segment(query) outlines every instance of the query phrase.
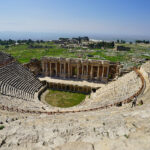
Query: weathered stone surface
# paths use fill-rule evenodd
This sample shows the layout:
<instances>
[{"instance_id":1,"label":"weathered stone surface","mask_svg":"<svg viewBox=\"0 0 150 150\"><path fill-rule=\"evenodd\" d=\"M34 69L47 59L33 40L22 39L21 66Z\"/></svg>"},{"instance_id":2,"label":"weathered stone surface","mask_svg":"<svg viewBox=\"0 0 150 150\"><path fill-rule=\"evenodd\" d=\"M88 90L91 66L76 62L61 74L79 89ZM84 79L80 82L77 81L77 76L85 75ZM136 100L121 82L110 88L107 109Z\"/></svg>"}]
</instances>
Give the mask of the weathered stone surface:
<instances>
[{"instance_id":1,"label":"weathered stone surface","mask_svg":"<svg viewBox=\"0 0 150 150\"><path fill-rule=\"evenodd\" d=\"M4 111L0 110L0 120L6 128L0 130L0 149L9 150L24 149L31 150L35 149L36 150L40 149L57 150L100 150L150 150L150 141L149 143L150 135L150 103L149 99L150 95L150 88L147 88L145 92L138 97L138 101L142 99L145 104L131 108L131 104L127 104L120 107L113 107L106 109L88 112L73 113L65 114L54 115L26 114L16 112L12 112ZM41 110L41 105L45 107L42 103L38 102L29 102L20 100L13 98L0 95L0 105L4 104L7 106L12 106L21 108L25 109L36 110ZM130 91L135 92L135 89L142 83L137 83L138 78L133 72L123 77L120 83L120 90L118 89L109 95L110 90L101 91L98 93L100 97L105 94L104 101L111 102L107 98L113 94L118 93L123 94L123 89L121 86L126 84L122 81L132 81L129 79L133 79L132 85L128 86ZM143 67L143 72L145 71L144 77L147 78L146 82L146 86L149 87L149 77L145 68L149 67L149 65ZM102 99L91 99L91 107L99 106L100 103L96 103L94 102ZM45 108L51 110L56 110L56 108ZM88 106L82 105L83 109ZM120 80L118 80L118 82L114 82L118 85ZM77 107L72 109L76 111ZM108 97L104 92L104 91L108 94ZM128 91L125 95L129 94ZM71 110L72 108L66 110Z\"/></svg>"},{"instance_id":2,"label":"weathered stone surface","mask_svg":"<svg viewBox=\"0 0 150 150\"><path fill-rule=\"evenodd\" d=\"M33 74L37 76L37 75L41 75L42 72L41 61L40 61L37 59L31 59L29 63L25 64L24 63L24 67L27 67Z\"/></svg>"},{"instance_id":3,"label":"weathered stone surface","mask_svg":"<svg viewBox=\"0 0 150 150\"><path fill-rule=\"evenodd\" d=\"M55 149L56 150L94 150L93 147L93 145L89 143L77 142L73 142L75 143L69 143Z\"/></svg>"}]
</instances>

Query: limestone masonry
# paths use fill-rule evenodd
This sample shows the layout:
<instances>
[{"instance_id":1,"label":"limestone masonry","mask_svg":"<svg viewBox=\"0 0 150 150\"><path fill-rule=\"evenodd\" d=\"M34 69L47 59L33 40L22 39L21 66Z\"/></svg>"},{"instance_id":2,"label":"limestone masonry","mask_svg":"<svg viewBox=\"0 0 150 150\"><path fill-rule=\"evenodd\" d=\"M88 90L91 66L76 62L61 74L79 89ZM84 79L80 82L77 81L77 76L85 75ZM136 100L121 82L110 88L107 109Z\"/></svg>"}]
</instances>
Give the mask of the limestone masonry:
<instances>
[{"instance_id":1,"label":"limestone masonry","mask_svg":"<svg viewBox=\"0 0 150 150\"><path fill-rule=\"evenodd\" d=\"M68 78L81 79L85 80L98 81L107 82L109 78L110 79L113 79L120 74L120 67L121 67L119 63L114 63L109 61L103 60L95 60L85 59L65 58L45 57L44 56L41 60L33 59L30 62L30 63L23 65L28 68L29 68L30 71L36 75L40 75L52 77Z\"/></svg>"},{"instance_id":2,"label":"limestone masonry","mask_svg":"<svg viewBox=\"0 0 150 150\"><path fill-rule=\"evenodd\" d=\"M107 82L108 78L113 78L117 75L119 74L119 64L108 62L110 61L94 60L85 60L81 59L65 58L59 58L47 57L43 57L41 61L42 65L42 69L43 75L53 77L72 78L88 80L94 80Z\"/></svg>"}]
</instances>

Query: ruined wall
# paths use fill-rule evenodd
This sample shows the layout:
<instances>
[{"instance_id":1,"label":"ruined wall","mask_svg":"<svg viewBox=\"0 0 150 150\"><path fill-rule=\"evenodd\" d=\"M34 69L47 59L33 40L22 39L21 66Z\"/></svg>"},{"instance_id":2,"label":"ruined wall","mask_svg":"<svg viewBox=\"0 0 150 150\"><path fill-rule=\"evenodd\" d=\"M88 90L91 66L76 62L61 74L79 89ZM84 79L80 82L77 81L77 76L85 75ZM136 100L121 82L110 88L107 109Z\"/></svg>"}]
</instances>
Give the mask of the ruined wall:
<instances>
[{"instance_id":1,"label":"ruined wall","mask_svg":"<svg viewBox=\"0 0 150 150\"><path fill-rule=\"evenodd\" d=\"M96 81L106 82L110 79L113 79L120 74L119 69L120 71L120 64L118 63L113 63L109 61L103 60L93 60L85 59L87 60L82 59L64 58L44 57L41 60L33 59L28 63L23 65L26 67L33 73L37 76L37 75L41 75L45 76L54 77L66 78L78 79Z\"/></svg>"},{"instance_id":2,"label":"ruined wall","mask_svg":"<svg viewBox=\"0 0 150 150\"><path fill-rule=\"evenodd\" d=\"M3 52L0 52L0 67L4 66L14 61L16 60L10 55Z\"/></svg>"},{"instance_id":3,"label":"ruined wall","mask_svg":"<svg viewBox=\"0 0 150 150\"><path fill-rule=\"evenodd\" d=\"M121 46L117 46L116 49L118 51L130 51L130 47Z\"/></svg>"},{"instance_id":4,"label":"ruined wall","mask_svg":"<svg viewBox=\"0 0 150 150\"><path fill-rule=\"evenodd\" d=\"M40 75L41 75L42 72L41 61L37 59L30 59L32 60L28 63L24 64L24 67L27 67L33 74L37 76Z\"/></svg>"}]
</instances>

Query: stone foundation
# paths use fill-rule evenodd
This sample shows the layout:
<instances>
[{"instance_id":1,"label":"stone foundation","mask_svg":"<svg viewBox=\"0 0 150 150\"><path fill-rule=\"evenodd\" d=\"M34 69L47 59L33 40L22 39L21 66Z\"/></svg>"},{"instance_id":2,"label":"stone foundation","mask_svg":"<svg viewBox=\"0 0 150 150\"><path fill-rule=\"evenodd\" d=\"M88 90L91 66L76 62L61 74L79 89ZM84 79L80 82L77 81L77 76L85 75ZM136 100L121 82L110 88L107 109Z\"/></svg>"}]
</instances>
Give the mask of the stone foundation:
<instances>
[{"instance_id":1,"label":"stone foundation","mask_svg":"<svg viewBox=\"0 0 150 150\"><path fill-rule=\"evenodd\" d=\"M93 88L88 86L84 86L74 85L68 84L56 83L52 82L50 83L46 83L48 84L48 88L56 90L59 90L71 92L75 92L79 93L90 94L92 91L93 90L97 91L95 90L99 88Z\"/></svg>"}]
</instances>

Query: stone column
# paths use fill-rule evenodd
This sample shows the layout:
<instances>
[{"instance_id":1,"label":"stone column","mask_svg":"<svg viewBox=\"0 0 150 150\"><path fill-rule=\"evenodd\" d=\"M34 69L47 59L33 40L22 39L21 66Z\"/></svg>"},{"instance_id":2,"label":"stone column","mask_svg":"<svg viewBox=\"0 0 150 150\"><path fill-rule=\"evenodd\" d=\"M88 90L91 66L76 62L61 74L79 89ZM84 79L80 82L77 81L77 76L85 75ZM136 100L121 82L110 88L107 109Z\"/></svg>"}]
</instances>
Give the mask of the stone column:
<instances>
[{"instance_id":1,"label":"stone column","mask_svg":"<svg viewBox=\"0 0 150 150\"><path fill-rule=\"evenodd\" d=\"M50 63L50 77L52 76L52 72L51 65L51 61Z\"/></svg>"},{"instance_id":2,"label":"stone column","mask_svg":"<svg viewBox=\"0 0 150 150\"><path fill-rule=\"evenodd\" d=\"M84 65L82 63L82 76L84 76Z\"/></svg>"},{"instance_id":3,"label":"stone column","mask_svg":"<svg viewBox=\"0 0 150 150\"><path fill-rule=\"evenodd\" d=\"M66 63L64 63L64 74L66 74Z\"/></svg>"},{"instance_id":4,"label":"stone column","mask_svg":"<svg viewBox=\"0 0 150 150\"><path fill-rule=\"evenodd\" d=\"M47 69L46 70L47 65L45 61L44 64L44 73L46 77L46 73Z\"/></svg>"},{"instance_id":5,"label":"stone column","mask_svg":"<svg viewBox=\"0 0 150 150\"><path fill-rule=\"evenodd\" d=\"M47 64L47 73L48 71L47 75L49 76L50 75L49 68L49 61Z\"/></svg>"},{"instance_id":6,"label":"stone column","mask_svg":"<svg viewBox=\"0 0 150 150\"><path fill-rule=\"evenodd\" d=\"M77 88L77 92L81 92L80 89L79 85Z\"/></svg>"},{"instance_id":7,"label":"stone column","mask_svg":"<svg viewBox=\"0 0 150 150\"><path fill-rule=\"evenodd\" d=\"M107 68L107 79L109 75L109 65Z\"/></svg>"},{"instance_id":8,"label":"stone column","mask_svg":"<svg viewBox=\"0 0 150 150\"><path fill-rule=\"evenodd\" d=\"M86 73L88 76L88 63L87 66L87 73Z\"/></svg>"},{"instance_id":9,"label":"stone column","mask_svg":"<svg viewBox=\"0 0 150 150\"><path fill-rule=\"evenodd\" d=\"M73 86L73 90L75 93L76 89L76 85Z\"/></svg>"},{"instance_id":10,"label":"stone column","mask_svg":"<svg viewBox=\"0 0 150 150\"><path fill-rule=\"evenodd\" d=\"M103 70L102 68L102 80L104 76L104 66L102 66Z\"/></svg>"},{"instance_id":11,"label":"stone column","mask_svg":"<svg viewBox=\"0 0 150 150\"><path fill-rule=\"evenodd\" d=\"M62 74L62 64L60 62L60 77Z\"/></svg>"},{"instance_id":12,"label":"stone column","mask_svg":"<svg viewBox=\"0 0 150 150\"><path fill-rule=\"evenodd\" d=\"M70 79L70 63L68 61L68 76Z\"/></svg>"},{"instance_id":13,"label":"stone column","mask_svg":"<svg viewBox=\"0 0 150 150\"><path fill-rule=\"evenodd\" d=\"M79 64L77 64L77 79L79 79Z\"/></svg>"},{"instance_id":14,"label":"stone column","mask_svg":"<svg viewBox=\"0 0 150 150\"><path fill-rule=\"evenodd\" d=\"M70 65L70 77L72 77L72 65Z\"/></svg>"},{"instance_id":15,"label":"stone column","mask_svg":"<svg viewBox=\"0 0 150 150\"><path fill-rule=\"evenodd\" d=\"M100 73L99 75L100 68L99 70L100 66L98 66L97 73L97 80L101 79L100 78Z\"/></svg>"},{"instance_id":16,"label":"stone column","mask_svg":"<svg viewBox=\"0 0 150 150\"><path fill-rule=\"evenodd\" d=\"M57 61L55 64L56 76L58 75L57 70Z\"/></svg>"},{"instance_id":17,"label":"stone column","mask_svg":"<svg viewBox=\"0 0 150 150\"><path fill-rule=\"evenodd\" d=\"M88 80L89 79L88 70L88 63L86 67L87 67L86 70L87 68L86 75L86 79Z\"/></svg>"},{"instance_id":18,"label":"stone column","mask_svg":"<svg viewBox=\"0 0 150 150\"><path fill-rule=\"evenodd\" d=\"M48 76L48 62L45 63L46 71L46 76Z\"/></svg>"},{"instance_id":19,"label":"stone column","mask_svg":"<svg viewBox=\"0 0 150 150\"><path fill-rule=\"evenodd\" d=\"M46 75L46 62L44 62L44 71Z\"/></svg>"},{"instance_id":20,"label":"stone column","mask_svg":"<svg viewBox=\"0 0 150 150\"><path fill-rule=\"evenodd\" d=\"M91 65L91 67L90 78L93 79L93 65Z\"/></svg>"},{"instance_id":21,"label":"stone column","mask_svg":"<svg viewBox=\"0 0 150 150\"><path fill-rule=\"evenodd\" d=\"M64 63L64 79L66 76L66 63Z\"/></svg>"}]
</instances>

